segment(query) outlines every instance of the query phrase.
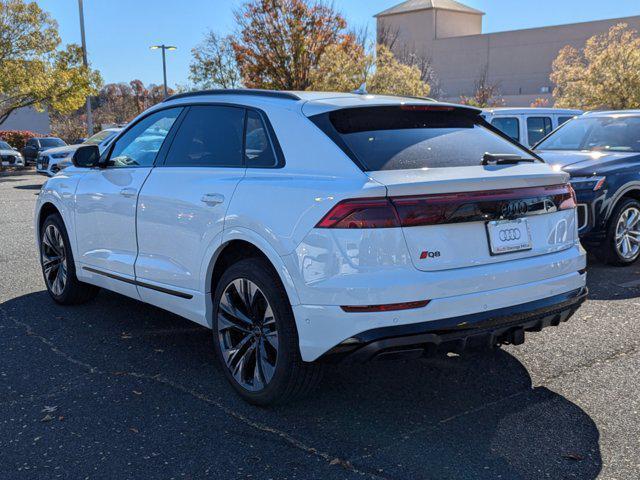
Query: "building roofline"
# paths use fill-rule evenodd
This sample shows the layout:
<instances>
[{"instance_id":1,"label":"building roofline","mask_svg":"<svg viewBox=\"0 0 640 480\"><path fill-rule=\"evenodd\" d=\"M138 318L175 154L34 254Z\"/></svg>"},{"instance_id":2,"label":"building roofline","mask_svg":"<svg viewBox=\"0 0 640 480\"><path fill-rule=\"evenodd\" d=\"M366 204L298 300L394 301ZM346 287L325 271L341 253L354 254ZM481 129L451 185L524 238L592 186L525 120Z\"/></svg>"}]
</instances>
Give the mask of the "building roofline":
<instances>
[{"instance_id":1,"label":"building roofline","mask_svg":"<svg viewBox=\"0 0 640 480\"><path fill-rule=\"evenodd\" d=\"M502 30L490 32L486 32L475 34L463 35L452 37L437 38L436 41L444 41L472 37L478 37L519 32L523 32L546 29L572 27L572 26L581 25L598 22L622 22L628 19L640 19L640 15L635 15L631 16L598 19L572 23L567 23L534 27L529 27L521 29L506 30Z\"/></svg>"},{"instance_id":2,"label":"building roofline","mask_svg":"<svg viewBox=\"0 0 640 480\"><path fill-rule=\"evenodd\" d=\"M485 12L476 9L460 3L454 0L452 3L460 5L460 8L456 8L448 6L440 6L434 5L433 0L429 4L422 6L410 7L404 10L400 7L409 1L402 2L387 9L374 15L374 18L402 14L417 12L417 11L434 10L450 11L460 13L465 13L485 16Z\"/></svg>"}]
</instances>

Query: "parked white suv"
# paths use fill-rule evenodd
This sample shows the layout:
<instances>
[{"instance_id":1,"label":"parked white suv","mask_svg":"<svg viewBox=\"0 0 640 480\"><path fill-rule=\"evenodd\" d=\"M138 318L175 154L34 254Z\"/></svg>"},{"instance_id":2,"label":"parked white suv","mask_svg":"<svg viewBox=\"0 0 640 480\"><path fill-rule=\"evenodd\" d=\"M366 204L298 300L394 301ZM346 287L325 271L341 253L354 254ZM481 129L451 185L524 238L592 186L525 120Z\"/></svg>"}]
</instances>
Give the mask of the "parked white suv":
<instances>
[{"instance_id":1,"label":"parked white suv","mask_svg":"<svg viewBox=\"0 0 640 480\"><path fill-rule=\"evenodd\" d=\"M571 119L582 114L582 110L568 109L542 108L492 108L485 109L482 115L487 121L516 141L526 146L531 147L537 143L561 125Z\"/></svg>"},{"instance_id":2,"label":"parked white suv","mask_svg":"<svg viewBox=\"0 0 640 480\"><path fill-rule=\"evenodd\" d=\"M72 164L72 156L79 147L85 145L97 145L101 153L123 128L109 128L101 131L88 138L82 144L67 145L46 150L38 154L36 162L36 169L37 173L52 177Z\"/></svg>"},{"instance_id":3,"label":"parked white suv","mask_svg":"<svg viewBox=\"0 0 640 480\"><path fill-rule=\"evenodd\" d=\"M260 405L283 401L306 391L318 380L322 363L413 356L524 341L524 333L566 321L585 298L585 254L578 241L574 195L566 174L553 169L488 126L477 109L408 98L363 95L243 90L202 92L174 96L135 119L100 157L97 146L80 147L74 155L74 165L44 184L36 206L35 222L46 287L55 301L66 305L91 299L101 287L153 304L213 329L215 351L229 381L246 400Z\"/></svg>"}]
</instances>

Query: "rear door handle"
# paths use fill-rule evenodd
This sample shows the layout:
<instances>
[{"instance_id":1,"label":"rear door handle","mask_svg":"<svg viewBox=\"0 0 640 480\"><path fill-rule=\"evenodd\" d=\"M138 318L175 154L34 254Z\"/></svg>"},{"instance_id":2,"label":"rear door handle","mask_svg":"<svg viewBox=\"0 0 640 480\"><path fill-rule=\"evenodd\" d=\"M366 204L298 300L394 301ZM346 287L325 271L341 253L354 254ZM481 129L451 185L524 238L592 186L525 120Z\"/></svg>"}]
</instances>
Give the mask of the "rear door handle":
<instances>
[{"instance_id":1,"label":"rear door handle","mask_svg":"<svg viewBox=\"0 0 640 480\"><path fill-rule=\"evenodd\" d=\"M132 197L136 195L137 194L137 190L133 188L122 188L120 192L121 195L127 197Z\"/></svg>"},{"instance_id":2,"label":"rear door handle","mask_svg":"<svg viewBox=\"0 0 640 480\"><path fill-rule=\"evenodd\" d=\"M201 201L206 204L210 206L214 206L223 203L225 199L223 195L219 194L214 194L210 193L202 196Z\"/></svg>"}]
</instances>

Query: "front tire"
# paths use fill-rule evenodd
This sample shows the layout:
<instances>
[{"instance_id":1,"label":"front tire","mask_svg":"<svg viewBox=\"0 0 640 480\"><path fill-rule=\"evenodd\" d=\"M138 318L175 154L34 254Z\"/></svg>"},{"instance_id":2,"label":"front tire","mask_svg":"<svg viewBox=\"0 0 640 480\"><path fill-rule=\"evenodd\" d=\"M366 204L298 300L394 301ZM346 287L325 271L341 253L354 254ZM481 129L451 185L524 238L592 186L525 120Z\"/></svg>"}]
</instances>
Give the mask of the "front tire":
<instances>
[{"instance_id":1,"label":"front tire","mask_svg":"<svg viewBox=\"0 0 640 480\"><path fill-rule=\"evenodd\" d=\"M600 248L600 257L608 264L619 266L629 266L636 262L640 256L640 202L632 198L628 198L621 201L612 214L605 241Z\"/></svg>"},{"instance_id":2,"label":"front tire","mask_svg":"<svg viewBox=\"0 0 640 480\"><path fill-rule=\"evenodd\" d=\"M43 275L47 289L53 300L62 305L70 305L84 303L96 296L99 291L98 287L81 282L77 279L73 257L67 232L62 219L59 214L52 214L45 219L40 232L40 256Z\"/></svg>"},{"instance_id":3,"label":"front tire","mask_svg":"<svg viewBox=\"0 0 640 480\"><path fill-rule=\"evenodd\" d=\"M263 406L286 402L304 395L314 388L321 378L321 369L319 365L303 362L299 352L298 337L292 310L285 290L269 262L260 258L248 258L231 265L224 273L219 281L214 294L213 332L216 355L228 380L239 394L250 403Z\"/></svg>"}]
</instances>

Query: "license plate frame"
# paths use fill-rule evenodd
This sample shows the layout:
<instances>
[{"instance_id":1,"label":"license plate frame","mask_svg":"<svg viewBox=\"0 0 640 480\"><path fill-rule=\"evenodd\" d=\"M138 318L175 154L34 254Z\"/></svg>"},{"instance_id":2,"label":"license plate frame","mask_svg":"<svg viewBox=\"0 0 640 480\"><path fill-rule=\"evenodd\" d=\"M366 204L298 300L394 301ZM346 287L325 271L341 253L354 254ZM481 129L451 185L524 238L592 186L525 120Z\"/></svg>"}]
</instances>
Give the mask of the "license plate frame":
<instances>
[{"instance_id":1,"label":"license plate frame","mask_svg":"<svg viewBox=\"0 0 640 480\"><path fill-rule=\"evenodd\" d=\"M505 255L511 253L516 253L525 251L529 251L533 249L530 226L527 218L520 218L511 220L499 220L486 222L486 230L490 253L492 256Z\"/></svg>"}]
</instances>

